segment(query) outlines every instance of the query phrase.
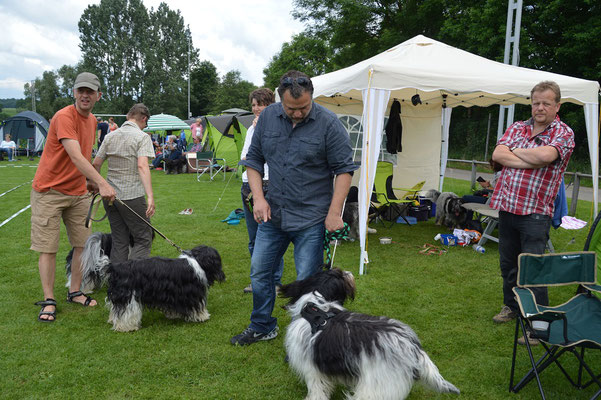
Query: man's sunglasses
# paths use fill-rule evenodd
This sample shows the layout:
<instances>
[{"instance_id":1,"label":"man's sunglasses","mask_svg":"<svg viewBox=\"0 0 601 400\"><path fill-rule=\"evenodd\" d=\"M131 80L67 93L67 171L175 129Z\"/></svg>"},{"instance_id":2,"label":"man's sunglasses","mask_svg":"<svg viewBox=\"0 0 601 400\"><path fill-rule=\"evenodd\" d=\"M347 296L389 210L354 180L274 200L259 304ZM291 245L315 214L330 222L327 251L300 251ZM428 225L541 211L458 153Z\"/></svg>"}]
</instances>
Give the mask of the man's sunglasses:
<instances>
[{"instance_id":1,"label":"man's sunglasses","mask_svg":"<svg viewBox=\"0 0 601 400\"><path fill-rule=\"evenodd\" d=\"M285 77L282 81L281 83L283 87L288 87L292 86L295 82L299 85L303 87L307 87L310 85L310 81L308 78L302 77L295 78L289 77Z\"/></svg>"}]
</instances>

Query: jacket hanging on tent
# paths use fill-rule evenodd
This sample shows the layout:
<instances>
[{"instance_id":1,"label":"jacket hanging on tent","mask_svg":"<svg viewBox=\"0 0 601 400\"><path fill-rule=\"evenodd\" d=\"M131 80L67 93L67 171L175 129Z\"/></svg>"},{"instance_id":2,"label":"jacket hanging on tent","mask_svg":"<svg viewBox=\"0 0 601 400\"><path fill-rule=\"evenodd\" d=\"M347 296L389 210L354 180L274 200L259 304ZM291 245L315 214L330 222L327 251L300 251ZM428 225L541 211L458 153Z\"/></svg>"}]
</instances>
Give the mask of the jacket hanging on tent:
<instances>
[{"instance_id":1,"label":"jacket hanging on tent","mask_svg":"<svg viewBox=\"0 0 601 400\"><path fill-rule=\"evenodd\" d=\"M402 127L400 114L401 110L400 103L397 99L392 103L388 121L385 128L386 136L387 140L386 147L388 152L392 154L396 154L398 150L398 152L402 152Z\"/></svg>"}]
</instances>

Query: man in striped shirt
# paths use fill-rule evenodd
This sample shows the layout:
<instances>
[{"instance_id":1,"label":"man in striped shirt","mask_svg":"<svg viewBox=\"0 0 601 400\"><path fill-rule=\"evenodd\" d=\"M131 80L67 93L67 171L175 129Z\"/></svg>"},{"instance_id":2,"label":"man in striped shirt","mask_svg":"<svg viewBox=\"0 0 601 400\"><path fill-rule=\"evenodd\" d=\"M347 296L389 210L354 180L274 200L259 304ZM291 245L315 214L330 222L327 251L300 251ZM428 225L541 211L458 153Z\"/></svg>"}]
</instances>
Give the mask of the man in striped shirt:
<instances>
[{"instance_id":1,"label":"man in striped shirt","mask_svg":"<svg viewBox=\"0 0 601 400\"><path fill-rule=\"evenodd\" d=\"M543 254L549 238L549 231L554 210L554 202L571 154L574 148L574 134L571 128L561 121L557 114L560 108L561 91L558 85L551 81L545 81L536 85L531 91L532 119L513 123L498 142L492 156L493 160L503 166L502 170L491 199L490 206L499 210L499 243L500 265L503 282L504 307L492 320L497 323L508 322L517 316L518 306L511 289L516 286L518 254L525 253ZM539 304L548 304L547 289L543 287L532 290Z\"/></svg>"}]
</instances>

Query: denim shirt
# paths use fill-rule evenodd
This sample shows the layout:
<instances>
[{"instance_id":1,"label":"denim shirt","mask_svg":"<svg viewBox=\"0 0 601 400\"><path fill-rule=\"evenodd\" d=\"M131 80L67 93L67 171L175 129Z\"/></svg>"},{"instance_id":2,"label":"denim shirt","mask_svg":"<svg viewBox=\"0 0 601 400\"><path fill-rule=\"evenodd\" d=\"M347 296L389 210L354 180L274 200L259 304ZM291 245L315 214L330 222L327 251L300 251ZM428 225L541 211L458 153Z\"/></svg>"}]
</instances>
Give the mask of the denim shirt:
<instances>
[{"instance_id":1,"label":"denim shirt","mask_svg":"<svg viewBox=\"0 0 601 400\"><path fill-rule=\"evenodd\" d=\"M311 110L306 118L293 128L292 122L284 111L281 103L275 103L264 109L259 118L247 156L240 164L251 168L263 174L263 164L268 163L270 177L266 198L271 208L271 223L285 231L298 231L324 222L328 212L333 193L333 179L335 175L352 172L358 168L353 162L349 135L335 114L313 101Z\"/></svg>"}]
</instances>

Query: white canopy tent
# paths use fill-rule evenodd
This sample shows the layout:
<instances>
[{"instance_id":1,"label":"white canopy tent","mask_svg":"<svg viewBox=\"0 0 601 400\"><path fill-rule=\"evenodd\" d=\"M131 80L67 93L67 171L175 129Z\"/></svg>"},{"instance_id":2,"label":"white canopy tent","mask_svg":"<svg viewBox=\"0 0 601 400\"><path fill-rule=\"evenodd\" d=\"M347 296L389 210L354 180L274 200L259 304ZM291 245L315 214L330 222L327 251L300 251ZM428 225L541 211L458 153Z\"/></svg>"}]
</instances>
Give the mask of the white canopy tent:
<instances>
[{"instance_id":1,"label":"white canopy tent","mask_svg":"<svg viewBox=\"0 0 601 400\"><path fill-rule=\"evenodd\" d=\"M593 178L595 213L597 213L598 175L599 83L495 62L419 35L382 53L347 68L313 78L315 101L338 114L362 115L363 135L361 169L359 185L360 238L361 250L360 275L369 259L366 249L367 213L381 144L384 120L394 99L401 101L401 117L403 128L403 152L397 154L397 165L392 185L409 187L421 180L426 180L426 187L441 189L447 160L449 123L453 106L488 106L493 105L530 104L530 90L539 81L552 80L560 85L563 101L583 105L584 109ZM411 97L419 93L422 104L412 106Z\"/></svg>"}]
</instances>

